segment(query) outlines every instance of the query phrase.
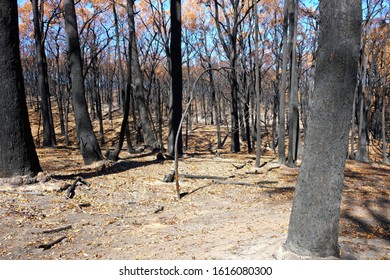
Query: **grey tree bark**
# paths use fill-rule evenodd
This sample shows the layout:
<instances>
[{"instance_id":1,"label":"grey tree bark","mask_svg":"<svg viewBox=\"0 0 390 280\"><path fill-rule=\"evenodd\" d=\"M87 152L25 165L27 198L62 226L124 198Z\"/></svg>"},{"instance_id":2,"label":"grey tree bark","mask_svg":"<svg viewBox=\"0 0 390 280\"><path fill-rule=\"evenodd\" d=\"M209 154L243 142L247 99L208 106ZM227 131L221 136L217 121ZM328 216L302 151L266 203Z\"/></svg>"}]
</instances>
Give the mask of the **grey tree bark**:
<instances>
[{"instance_id":1,"label":"grey tree bark","mask_svg":"<svg viewBox=\"0 0 390 280\"><path fill-rule=\"evenodd\" d=\"M131 51L130 49L132 60L131 59L133 72L132 79L134 85L134 97L136 102L142 129L144 141L146 145L155 146L156 142L155 136L153 132L147 108L146 103L143 85L143 75L140 66L138 56L138 50L136 36L135 32L134 9L134 0L127 0L128 24L130 33L129 37L131 44Z\"/></svg>"},{"instance_id":2,"label":"grey tree bark","mask_svg":"<svg viewBox=\"0 0 390 280\"><path fill-rule=\"evenodd\" d=\"M295 0L290 0L289 7L289 41L290 63L290 70L289 93L289 125L288 132L289 136L288 155L287 163L290 165L294 165L297 159L298 146L299 136L299 121L298 98L298 79L297 58L296 54L297 26L297 19L298 5L299 1Z\"/></svg>"},{"instance_id":3,"label":"grey tree bark","mask_svg":"<svg viewBox=\"0 0 390 280\"><path fill-rule=\"evenodd\" d=\"M81 55L80 46L74 0L64 0L63 5L65 16L65 29L67 37L68 47L68 55L70 71L71 85L71 91L74 111L77 135L79 142L81 152L85 164L90 164L103 158L101 152L99 144L93 131L92 125L88 111L85 95L83 72L83 67Z\"/></svg>"},{"instance_id":4,"label":"grey tree bark","mask_svg":"<svg viewBox=\"0 0 390 280\"><path fill-rule=\"evenodd\" d=\"M112 0L112 5L114 20L115 31L116 45L117 59L118 67L120 99L122 103L123 116L119 138L116 149L109 155L110 159L117 160L119 159L119 154L122 149L125 137L127 141L127 148L130 153L133 150L131 141L129 125L128 119L130 110L131 92L132 90L130 85L132 80L132 75L130 67L129 67L127 75L128 80L127 82L129 85L126 89L125 83L124 72L122 61L121 51L120 46L120 38L119 33L118 20L116 8L116 4L114 0ZM131 53L129 60L131 61ZM131 65L130 61L129 65Z\"/></svg>"},{"instance_id":5,"label":"grey tree bark","mask_svg":"<svg viewBox=\"0 0 390 280\"><path fill-rule=\"evenodd\" d=\"M220 107L217 89L215 84L213 71L208 71L209 80L209 84L211 92L212 106L214 114L215 119L215 123L217 130L217 148L222 148L221 133L221 126ZM209 68L209 69L213 68L212 63L212 52L208 49L207 40L207 34L208 34L204 28L203 31L202 29L203 37L202 39L205 43L202 45L203 49L199 49L200 57L204 61L206 65L205 68ZM201 53L204 52L204 55Z\"/></svg>"},{"instance_id":6,"label":"grey tree bark","mask_svg":"<svg viewBox=\"0 0 390 280\"><path fill-rule=\"evenodd\" d=\"M238 56L237 43L239 32L239 27L242 22L249 13L251 8L248 8L245 12L243 9L244 5L241 5L239 0L230 1L232 11L231 18L224 9L224 5L217 0L214 0L214 5L215 15L211 15L214 19L218 34L220 40L225 53L228 58L231 69L228 77L230 85L231 105L230 119L231 125L231 152L240 152L240 146L239 119L238 110L238 82L236 69ZM225 20L229 24L223 25L219 18L219 12L221 8ZM223 36L222 27L227 34L228 40L226 40L224 34Z\"/></svg>"},{"instance_id":7,"label":"grey tree bark","mask_svg":"<svg viewBox=\"0 0 390 280\"><path fill-rule=\"evenodd\" d=\"M284 247L288 250L300 255L319 256L339 256L338 240L339 218L343 184L343 175L348 145L348 131L354 92L357 79L357 70L360 44L362 5L360 0L339 1L335 0L320 0L320 30L314 93L310 101L305 147L301 169L298 177L290 220L287 240Z\"/></svg>"},{"instance_id":8,"label":"grey tree bark","mask_svg":"<svg viewBox=\"0 0 390 280\"><path fill-rule=\"evenodd\" d=\"M259 168L261 159L261 120L260 99L261 101L260 94L260 80L259 57L259 29L258 31L259 25L257 2L256 0L253 0L252 3L254 6L255 27L255 83L256 105L256 131L257 135L256 140L256 156L255 167Z\"/></svg>"},{"instance_id":9,"label":"grey tree bark","mask_svg":"<svg viewBox=\"0 0 390 280\"><path fill-rule=\"evenodd\" d=\"M361 57L360 78L357 95L358 101L358 115L359 113L358 122L358 141L357 160L366 162L369 160L367 148L368 130L367 124L368 112L368 106L366 98L367 88L367 71L368 65L371 49L371 33L372 29L371 25L372 19L371 21L370 3L368 6L366 28L366 33L363 40Z\"/></svg>"},{"instance_id":10,"label":"grey tree bark","mask_svg":"<svg viewBox=\"0 0 390 280\"><path fill-rule=\"evenodd\" d=\"M287 42L288 32L288 6L289 0L284 0L284 9L283 32L283 50L282 67L282 71L280 87L279 96L279 116L278 139L278 159L279 163L286 164L285 145L285 103L286 87L287 75L288 53L288 46Z\"/></svg>"},{"instance_id":11,"label":"grey tree bark","mask_svg":"<svg viewBox=\"0 0 390 280\"><path fill-rule=\"evenodd\" d=\"M35 38L36 50L37 58L36 56L38 75L37 86L41 99L42 122L43 124L43 146L51 147L56 145L56 141L53 122L52 119L50 101L50 92L49 88L47 66L43 35L43 31L41 19L41 14L42 16L44 4L41 1L41 5L39 5L40 0L31 0L33 13L34 36Z\"/></svg>"},{"instance_id":12,"label":"grey tree bark","mask_svg":"<svg viewBox=\"0 0 390 280\"><path fill-rule=\"evenodd\" d=\"M20 57L18 19L18 8L16 0L8 1L0 0L0 73L1 73L0 86L0 177L10 177L18 175L34 175L42 170L39 163L32 136L26 103L24 82Z\"/></svg>"},{"instance_id":13,"label":"grey tree bark","mask_svg":"<svg viewBox=\"0 0 390 280\"><path fill-rule=\"evenodd\" d=\"M386 139L386 95L385 86L383 86L382 89L382 114L381 116L382 128L381 132L382 136L382 149L383 159L384 163L389 163L389 159L387 155L387 147L388 147ZM388 67L386 63L387 51L387 44L385 41L383 54L384 74L384 85L386 85L387 75L387 71Z\"/></svg>"},{"instance_id":14,"label":"grey tree bark","mask_svg":"<svg viewBox=\"0 0 390 280\"><path fill-rule=\"evenodd\" d=\"M353 160L355 159L355 132L356 106L356 102L358 91L358 85L356 85L353 102L352 113L350 132L350 147L349 158Z\"/></svg>"}]
</instances>

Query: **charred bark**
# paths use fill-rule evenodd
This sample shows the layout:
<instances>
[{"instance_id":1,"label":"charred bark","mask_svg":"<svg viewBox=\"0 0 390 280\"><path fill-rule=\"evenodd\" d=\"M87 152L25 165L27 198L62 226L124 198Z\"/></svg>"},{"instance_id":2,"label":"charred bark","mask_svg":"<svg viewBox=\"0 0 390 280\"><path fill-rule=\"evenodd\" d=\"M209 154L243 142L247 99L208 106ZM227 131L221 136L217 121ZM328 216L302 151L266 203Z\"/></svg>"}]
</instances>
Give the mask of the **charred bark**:
<instances>
[{"instance_id":1,"label":"charred bark","mask_svg":"<svg viewBox=\"0 0 390 280\"><path fill-rule=\"evenodd\" d=\"M170 43L171 65L171 89L170 98L169 121L168 150L168 155L173 156L175 153L175 147L176 143L175 141L177 133L179 133L177 146L179 155L183 153L183 147L182 134L180 126L180 122L182 115L182 93L183 89L182 82L182 64L181 35L181 0L171 0L170 4L171 14L171 39Z\"/></svg>"},{"instance_id":2,"label":"charred bark","mask_svg":"<svg viewBox=\"0 0 390 280\"><path fill-rule=\"evenodd\" d=\"M17 175L34 175L41 171L38 157L35 148L32 136L26 103L24 82L20 57L18 19L18 11L17 0L13 1L0 1L0 72L2 76L0 80L0 177L11 177Z\"/></svg>"},{"instance_id":3,"label":"charred bark","mask_svg":"<svg viewBox=\"0 0 390 280\"><path fill-rule=\"evenodd\" d=\"M102 159L102 155L99 144L93 131L92 125L88 111L85 95L83 72L83 67L81 55L80 46L75 9L74 0L64 0L63 4L65 15L65 30L67 35L68 49L68 54L71 83L71 91L74 111L77 135L82 156L85 164L89 164Z\"/></svg>"}]
</instances>

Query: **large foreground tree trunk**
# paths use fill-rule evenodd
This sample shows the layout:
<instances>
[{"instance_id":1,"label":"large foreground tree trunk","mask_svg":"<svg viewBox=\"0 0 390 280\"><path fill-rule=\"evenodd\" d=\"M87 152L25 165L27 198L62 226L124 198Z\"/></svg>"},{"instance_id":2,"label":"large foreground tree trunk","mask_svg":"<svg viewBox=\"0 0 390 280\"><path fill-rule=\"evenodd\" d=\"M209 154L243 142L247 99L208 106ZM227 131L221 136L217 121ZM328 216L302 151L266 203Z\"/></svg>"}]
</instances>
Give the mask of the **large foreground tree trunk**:
<instances>
[{"instance_id":1,"label":"large foreground tree trunk","mask_svg":"<svg viewBox=\"0 0 390 280\"><path fill-rule=\"evenodd\" d=\"M357 0L340 1L336 0L321 0L320 5L320 29L318 57L314 92L310 102L310 110L308 119L305 149L301 168L298 178L285 248L300 255L317 256L339 256L338 240L339 218L343 180L343 176L348 144L348 130L352 107L354 91L357 79L357 70L359 53L361 13L362 6L361 1Z\"/></svg>"},{"instance_id":2,"label":"large foreground tree trunk","mask_svg":"<svg viewBox=\"0 0 390 280\"><path fill-rule=\"evenodd\" d=\"M17 175L36 175L41 169L35 148L31 132L27 108L26 104L24 83L20 58L17 1L8 1L0 0L0 71L1 75L0 82L0 177L11 177Z\"/></svg>"},{"instance_id":3,"label":"large foreground tree trunk","mask_svg":"<svg viewBox=\"0 0 390 280\"><path fill-rule=\"evenodd\" d=\"M69 64L70 69L71 85L72 98L74 110L77 135L79 142L80 148L83 158L85 164L89 164L102 159L101 150L93 130L89 114L85 97L85 89L84 84L82 63L76 16L74 2L74 0L65 0L63 5L65 14L65 30L67 35Z\"/></svg>"}]
</instances>

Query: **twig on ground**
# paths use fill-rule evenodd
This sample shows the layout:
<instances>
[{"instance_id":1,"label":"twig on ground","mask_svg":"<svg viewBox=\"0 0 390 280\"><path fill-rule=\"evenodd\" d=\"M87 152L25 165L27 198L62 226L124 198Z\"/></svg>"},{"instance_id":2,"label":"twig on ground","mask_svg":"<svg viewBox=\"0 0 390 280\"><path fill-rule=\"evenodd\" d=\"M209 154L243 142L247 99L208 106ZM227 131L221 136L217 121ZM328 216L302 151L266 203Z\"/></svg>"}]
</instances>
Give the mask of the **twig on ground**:
<instances>
[{"instance_id":1,"label":"twig on ground","mask_svg":"<svg viewBox=\"0 0 390 280\"><path fill-rule=\"evenodd\" d=\"M43 250L47 250L54 246L55 244L59 243L67 237L65 236L63 236L51 242L44 244L38 246L38 248L43 248Z\"/></svg>"},{"instance_id":2,"label":"twig on ground","mask_svg":"<svg viewBox=\"0 0 390 280\"><path fill-rule=\"evenodd\" d=\"M69 229L73 228L72 227L72 225L69 225L62 227L49 230L42 231L43 234L55 233Z\"/></svg>"},{"instance_id":3,"label":"twig on ground","mask_svg":"<svg viewBox=\"0 0 390 280\"><path fill-rule=\"evenodd\" d=\"M80 203L77 205L81 208L85 207L89 207L92 206L91 203L87 202L82 202L84 203Z\"/></svg>"},{"instance_id":4,"label":"twig on ground","mask_svg":"<svg viewBox=\"0 0 390 280\"><path fill-rule=\"evenodd\" d=\"M267 173L275 169L277 169L281 167L282 166L274 166L276 167L272 167L267 170Z\"/></svg>"},{"instance_id":5,"label":"twig on ground","mask_svg":"<svg viewBox=\"0 0 390 280\"><path fill-rule=\"evenodd\" d=\"M254 185L254 184L246 182L239 182L225 181L213 180L213 183L219 184L234 185L246 185L251 186L249 185Z\"/></svg>"},{"instance_id":6,"label":"twig on ground","mask_svg":"<svg viewBox=\"0 0 390 280\"><path fill-rule=\"evenodd\" d=\"M227 177L214 176L208 175L201 175L185 174L181 174L180 177L191 179L208 179L221 180L225 180L229 178Z\"/></svg>"},{"instance_id":7,"label":"twig on ground","mask_svg":"<svg viewBox=\"0 0 390 280\"><path fill-rule=\"evenodd\" d=\"M0 190L0 192L9 193L23 195L32 195L43 196L45 195L39 192L20 191L6 190Z\"/></svg>"},{"instance_id":8,"label":"twig on ground","mask_svg":"<svg viewBox=\"0 0 390 280\"><path fill-rule=\"evenodd\" d=\"M213 183L219 184L234 185L252 186L256 187L265 188L277 189L279 187L274 187L270 186L262 185L255 183L243 182L239 182L225 181L213 180Z\"/></svg>"},{"instance_id":9,"label":"twig on ground","mask_svg":"<svg viewBox=\"0 0 390 280\"><path fill-rule=\"evenodd\" d=\"M164 206L159 206L158 208L154 210L154 212L155 214L164 210Z\"/></svg>"}]
</instances>

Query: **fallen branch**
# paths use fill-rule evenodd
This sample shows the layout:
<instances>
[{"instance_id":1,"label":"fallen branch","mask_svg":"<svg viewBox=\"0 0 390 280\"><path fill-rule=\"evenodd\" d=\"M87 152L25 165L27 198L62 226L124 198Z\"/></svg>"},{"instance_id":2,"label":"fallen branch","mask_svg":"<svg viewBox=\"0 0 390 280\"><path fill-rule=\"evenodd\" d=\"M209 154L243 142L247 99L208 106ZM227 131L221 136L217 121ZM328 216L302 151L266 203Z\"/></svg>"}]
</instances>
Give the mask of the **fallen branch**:
<instances>
[{"instance_id":1,"label":"fallen branch","mask_svg":"<svg viewBox=\"0 0 390 280\"><path fill-rule=\"evenodd\" d=\"M55 233L69 229L73 228L72 227L72 225L70 225L62 227L49 230L42 231L43 234Z\"/></svg>"},{"instance_id":2,"label":"fallen branch","mask_svg":"<svg viewBox=\"0 0 390 280\"><path fill-rule=\"evenodd\" d=\"M159 206L158 208L154 210L154 212L155 214L164 210L164 206Z\"/></svg>"},{"instance_id":3,"label":"fallen branch","mask_svg":"<svg viewBox=\"0 0 390 280\"><path fill-rule=\"evenodd\" d=\"M279 187L274 187L270 186L262 185L256 183L242 182L223 181L218 181L213 180L213 183L219 184L234 185L252 186L256 187L265 188L277 189Z\"/></svg>"},{"instance_id":4,"label":"fallen branch","mask_svg":"<svg viewBox=\"0 0 390 280\"><path fill-rule=\"evenodd\" d=\"M92 206L91 203L87 202L83 202L85 203L80 203L77 205L81 208L85 207L89 207Z\"/></svg>"},{"instance_id":5,"label":"fallen branch","mask_svg":"<svg viewBox=\"0 0 390 280\"><path fill-rule=\"evenodd\" d=\"M183 174L179 176L182 176L180 177L191 179L208 179L221 180L225 180L229 178L227 177L212 176L208 175L199 175L187 174Z\"/></svg>"},{"instance_id":6,"label":"fallen branch","mask_svg":"<svg viewBox=\"0 0 390 280\"><path fill-rule=\"evenodd\" d=\"M43 248L43 250L47 250L54 246L55 244L59 243L67 237L65 236L63 236L53 241L46 244L39 245L38 248Z\"/></svg>"},{"instance_id":7,"label":"fallen branch","mask_svg":"<svg viewBox=\"0 0 390 280\"><path fill-rule=\"evenodd\" d=\"M272 167L267 170L267 173L275 169L277 169L281 167L282 166L274 166L276 167Z\"/></svg>"},{"instance_id":8,"label":"fallen branch","mask_svg":"<svg viewBox=\"0 0 390 280\"><path fill-rule=\"evenodd\" d=\"M219 184L234 185L254 185L254 184L246 182L239 182L225 181L213 180L213 183Z\"/></svg>"},{"instance_id":9,"label":"fallen branch","mask_svg":"<svg viewBox=\"0 0 390 280\"><path fill-rule=\"evenodd\" d=\"M39 192L35 192L21 191L5 190L0 190L0 192L9 193L23 195L32 195L43 196L45 195Z\"/></svg>"},{"instance_id":10,"label":"fallen branch","mask_svg":"<svg viewBox=\"0 0 390 280\"><path fill-rule=\"evenodd\" d=\"M275 169L277 169L281 167L280 165L278 166L269 167L268 169L262 169L266 171L265 172L264 174L266 175L271 171ZM254 171L249 171L245 172L245 174L252 175L261 174L257 169ZM268 164L266 163L262 165Z\"/></svg>"}]
</instances>

